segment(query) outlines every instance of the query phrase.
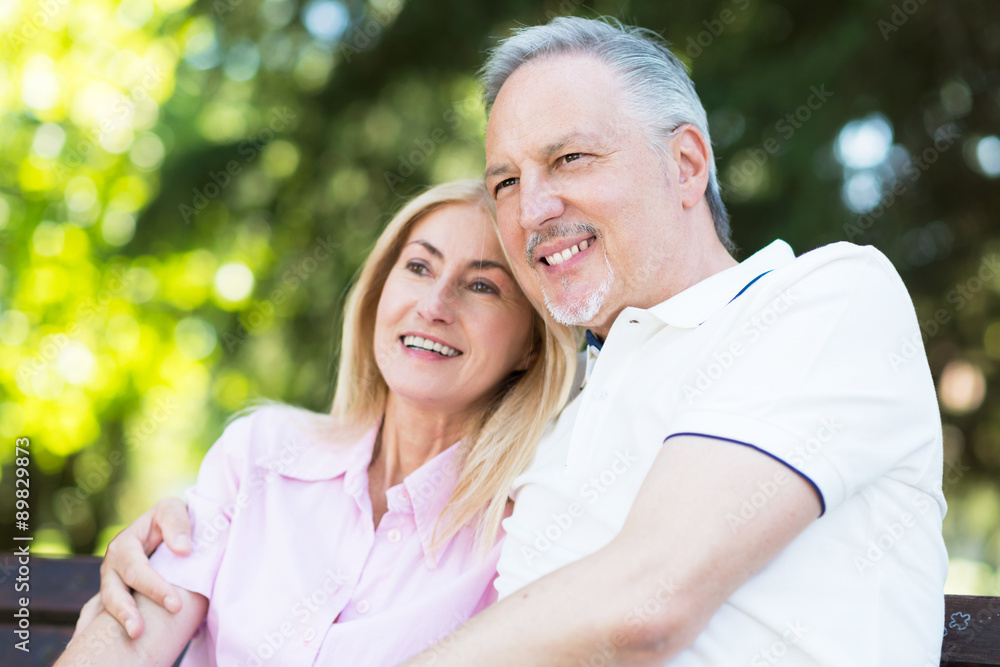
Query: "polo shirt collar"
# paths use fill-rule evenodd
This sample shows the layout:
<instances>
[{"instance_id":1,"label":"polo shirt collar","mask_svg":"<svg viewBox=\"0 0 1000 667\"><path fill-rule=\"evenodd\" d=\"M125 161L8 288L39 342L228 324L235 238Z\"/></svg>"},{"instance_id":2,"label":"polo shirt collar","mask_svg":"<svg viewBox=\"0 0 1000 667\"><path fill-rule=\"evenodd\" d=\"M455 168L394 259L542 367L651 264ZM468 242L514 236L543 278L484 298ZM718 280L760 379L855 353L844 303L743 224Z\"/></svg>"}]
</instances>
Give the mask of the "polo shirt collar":
<instances>
[{"instance_id":1,"label":"polo shirt collar","mask_svg":"<svg viewBox=\"0 0 1000 667\"><path fill-rule=\"evenodd\" d=\"M711 276L648 310L653 315L668 325L683 328L696 328L724 308L763 274L781 267L793 261L795 257L791 248L785 241L778 239L749 257L739 264Z\"/></svg>"}]
</instances>

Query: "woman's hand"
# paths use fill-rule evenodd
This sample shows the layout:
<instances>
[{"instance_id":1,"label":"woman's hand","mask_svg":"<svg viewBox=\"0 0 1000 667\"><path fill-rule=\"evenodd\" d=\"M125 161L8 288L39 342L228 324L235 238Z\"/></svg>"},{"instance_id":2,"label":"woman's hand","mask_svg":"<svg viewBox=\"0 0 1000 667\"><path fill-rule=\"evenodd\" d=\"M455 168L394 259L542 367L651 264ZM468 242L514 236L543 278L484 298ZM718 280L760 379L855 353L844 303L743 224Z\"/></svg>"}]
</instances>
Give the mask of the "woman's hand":
<instances>
[{"instance_id":1,"label":"woman's hand","mask_svg":"<svg viewBox=\"0 0 1000 667\"><path fill-rule=\"evenodd\" d=\"M190 523L186 506L179 498L167 498L159 502L118 534L110 543L101 566L101 592L84 605L73 636L78 636L105 610L124 628L129 637L136 638L143 634L144 620L131 593L130 587L174 614L182 608L181 596L176 588L165 581L150 565L148 557L161 542L166 542L171 551L179 555L187 555L191 552Z\"/></svg>"}]
</instances>

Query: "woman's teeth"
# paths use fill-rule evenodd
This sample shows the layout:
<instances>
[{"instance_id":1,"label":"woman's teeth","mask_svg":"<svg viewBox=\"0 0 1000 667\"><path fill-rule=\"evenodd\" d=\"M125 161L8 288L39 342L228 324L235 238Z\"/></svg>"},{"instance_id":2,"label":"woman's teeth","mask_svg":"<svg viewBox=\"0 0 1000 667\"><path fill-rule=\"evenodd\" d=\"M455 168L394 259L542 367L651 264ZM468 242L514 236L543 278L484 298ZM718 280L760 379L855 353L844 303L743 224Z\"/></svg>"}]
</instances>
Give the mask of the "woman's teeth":
<instances>
[{"instance_id":1,"label":"woman's teeth","mask_svg":"<svg viewBox=\"0 0 1000 667\"><path fill-rule=\"evenodd\" d=\"M566 261L579 252L586 249L590 245L588 240L583 240L578 244L564 250L560 253L553 254L544 258L547 264L554 266Z\"/></svg>"},{"instance_id":2,"label":"woman's teeth","mask_svg":"<svg viewBox=\"0 0 1000 667\"><path fill-rule=\"evenodd\" d=\"M403 344L409 348L420 349L435 352L447 357L452 357L459 356L460 352L446 345L418 336L411 336L403 337Z\"/></svg>"}]
</instances>

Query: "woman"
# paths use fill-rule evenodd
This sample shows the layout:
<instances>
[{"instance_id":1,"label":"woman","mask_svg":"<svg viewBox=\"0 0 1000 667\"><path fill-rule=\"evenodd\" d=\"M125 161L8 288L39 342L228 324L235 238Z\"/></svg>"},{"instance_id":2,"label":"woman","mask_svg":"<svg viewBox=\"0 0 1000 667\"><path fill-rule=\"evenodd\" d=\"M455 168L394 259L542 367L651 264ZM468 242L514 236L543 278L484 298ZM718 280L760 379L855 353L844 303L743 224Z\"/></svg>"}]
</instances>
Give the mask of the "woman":
<instances>
[{"instance_id":1,"label":"woman","mask_svg":"<svg viewBox=\"0 0 1000 667\"><path fill-rule=\"evenodd\" d=\"M493 226L491 200L480 182L469 180L434 187L405 206L383 232L347 300L333 414L322 416L285 407L269 407L234 421L204 459L197 483L187 495L194 531L194 553L184 559L161 547L152 564L181 591L181 609L174 615L141 595L136 598L147 629L136 639L128 639L108 612L102 612L70 645L58 665L82 664L98 653L103 664L171 664L194 634L183 665L246 664L397 664L444 636L495 599L492 583L499 551L500 522L507 511L507 489L528 463L544 427L566 401L575 364L575 342L570 330L545 320L533 308L512 277Z\"/></svg>"}]
</instances>

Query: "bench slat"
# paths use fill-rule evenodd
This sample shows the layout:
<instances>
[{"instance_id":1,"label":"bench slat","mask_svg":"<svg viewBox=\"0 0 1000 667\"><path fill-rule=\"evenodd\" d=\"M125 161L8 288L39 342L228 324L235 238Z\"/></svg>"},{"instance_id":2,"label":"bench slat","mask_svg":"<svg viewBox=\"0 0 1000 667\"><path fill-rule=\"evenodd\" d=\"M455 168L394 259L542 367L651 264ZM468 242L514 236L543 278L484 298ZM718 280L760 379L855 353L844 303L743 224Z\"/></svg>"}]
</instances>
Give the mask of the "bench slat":
<instances>
[{"instance_id":1,"label":"bench slat","mask_svg":"<svg viewBox=\"0 0 1000 667\"><path fill-rule=\"evenodd\" d=\"M941 665L950 667L981 666L1000 666L1000 597L947 595L945 599L946 612Z\"/></svg>"}]
</instances>

